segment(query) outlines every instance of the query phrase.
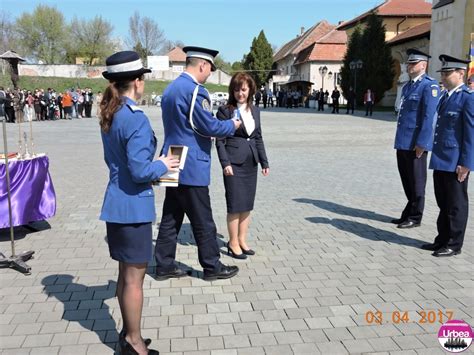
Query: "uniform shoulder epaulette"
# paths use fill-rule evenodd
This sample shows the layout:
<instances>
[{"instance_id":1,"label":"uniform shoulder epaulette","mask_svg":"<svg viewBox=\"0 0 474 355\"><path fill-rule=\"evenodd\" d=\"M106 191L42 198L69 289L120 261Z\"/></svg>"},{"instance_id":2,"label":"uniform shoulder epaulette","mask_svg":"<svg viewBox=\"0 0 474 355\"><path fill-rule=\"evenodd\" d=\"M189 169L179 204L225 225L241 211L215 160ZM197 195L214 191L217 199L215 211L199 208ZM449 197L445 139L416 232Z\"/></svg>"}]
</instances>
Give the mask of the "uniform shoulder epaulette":
<instances>
[{"instance_id":1,"label":"uniform shoulder epaulette","mask_svg":"<svg viewBox=\"0 0 474 355\"><path fill-rule=\"evenodd\" d=\"M136 112L143 112L143 110L137 106L135 105L127 104L128 108L129 107L131 111L135 113Z\"/></svg>"},{"instance_id":2,"label":"uniform shoulder epaulette","mask_svg":"<svg viewBox=\"0 0 474 355\"><path fill-rule=\"evenodd\" d=\"M437 81L435 79L427 75L424 77L430 81Z\"/></svg>"}]
</instances>

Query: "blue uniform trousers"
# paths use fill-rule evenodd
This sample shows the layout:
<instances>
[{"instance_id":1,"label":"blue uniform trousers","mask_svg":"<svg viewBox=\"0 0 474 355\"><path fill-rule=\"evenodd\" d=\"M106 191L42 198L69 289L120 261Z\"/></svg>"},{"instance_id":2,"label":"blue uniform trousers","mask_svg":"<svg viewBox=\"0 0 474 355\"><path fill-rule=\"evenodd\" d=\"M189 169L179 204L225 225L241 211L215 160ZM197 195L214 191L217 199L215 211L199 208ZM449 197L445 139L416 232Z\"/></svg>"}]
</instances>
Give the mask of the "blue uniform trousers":
<instances>
[{"instance_id":1,"label":"blue uniform trousers","mask_svg":"<svg viewBox=\"0 0 474 355\"><path fill-rule=\"evenodd\" d=\"M196 243L197 244L199 261L204 270L216 272L220 271L220 251L217 242L216 236L217 230L213 220L208 187L206 186L201 187L195 186L180 185L177 187L167 187L164 201L162 217L160 224L159 231L155 247L155 257L158 271L172 271L175 267L174 262L176 254L177 239L183 220L185 214L189 218Z\"/></svg>"},{"instance_id":2,"label":"blue uniform trousers","mask_svg":"<svg viewBox=\"0 0 474 355\"><path fill-rule=\"evenodd\" d=\"M397 150L397 160L398 168L405 194L408 200L407 204L401 215L401 219L404 221L411 221L415 223L419 223L421 222L424 209L425 199L425 190L427 175L427 154L426 150L420 158L416 158L415 151L403 150Z\"/></svg>"},{"instance_id":3,"label":"blue uniform trousers","mask_svg":"<svg viewBox=\"0 0 474 355\"><path fill-rule=\"evenodd\" d=\"M463 243L467 223L469 203L468 202L468 181L469 175L461 184L457 179L457 174L454 172L449 172L434 170L433 174L435 195L440 211L437 221L438 236L435 239L434 243L455 250L461 250Z\"/></svg>"}]
</instances>

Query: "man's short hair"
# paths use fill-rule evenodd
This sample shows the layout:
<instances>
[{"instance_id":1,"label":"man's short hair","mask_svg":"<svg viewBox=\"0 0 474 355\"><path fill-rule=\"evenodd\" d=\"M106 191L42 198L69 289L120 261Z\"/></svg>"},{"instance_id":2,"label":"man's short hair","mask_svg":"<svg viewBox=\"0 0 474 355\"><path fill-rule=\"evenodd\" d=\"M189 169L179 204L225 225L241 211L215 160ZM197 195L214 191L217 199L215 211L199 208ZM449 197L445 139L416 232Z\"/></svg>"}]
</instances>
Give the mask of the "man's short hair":
<instances>
[{"instance_id":1,"label":"man's short hair","mask_svg":"<svg viewBox=\"0 0 474 355\"><path fill-rule=\"evenodd\" d=\"M198 65L205 60L200 58L194 57L187 57L186 60L186 67L190 66L194 66L193 67Z\"/></svg>"}]
</instances>

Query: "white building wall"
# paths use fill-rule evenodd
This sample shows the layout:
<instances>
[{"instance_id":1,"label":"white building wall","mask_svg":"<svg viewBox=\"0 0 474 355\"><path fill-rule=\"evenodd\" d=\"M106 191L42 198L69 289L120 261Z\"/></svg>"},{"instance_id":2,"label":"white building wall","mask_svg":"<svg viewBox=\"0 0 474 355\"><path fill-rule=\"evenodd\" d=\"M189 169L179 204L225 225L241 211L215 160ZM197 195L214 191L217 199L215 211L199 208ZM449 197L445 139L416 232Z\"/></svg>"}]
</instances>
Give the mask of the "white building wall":
<instances>
[{"instance_id":1,"label":"white building wall","mask_svg":"<svg viewBox=\"0 0 474 355\"><path fill-rule=\"evenodd\" d=\"M311 89L319 90L323 85L323 78L319 72L319 68L326 66L328 69L327 73L324 78L324 90L328 90L331 93L335 86L335 82L337 75L340 71L343 63L337 63L331 62L333 63L323 62L311 62L310 67L310 81L314 83ZM331 72L332 74L330 79L328 75ZM339 85L338 87L339 91L340 89Z\"/></svg>"},{"instance_id":2,"label":"white building wall","mask_svg":"<svg viewBox=\"0 0 474 355\"><path fill-rule=\"evenodd\" d=\"M440 74L436 72L442 66L438 58L440 54L448 54L458 58L462 58L463 48L463 39L465 24L465 19L470 17L465 15L467 1L474 1L472 0L457 0L452 3L433 10L431 21L430 48L430 54L432 58L433 65L429 66L429 75L440 81Z\"/></svg>"}]
</instances>

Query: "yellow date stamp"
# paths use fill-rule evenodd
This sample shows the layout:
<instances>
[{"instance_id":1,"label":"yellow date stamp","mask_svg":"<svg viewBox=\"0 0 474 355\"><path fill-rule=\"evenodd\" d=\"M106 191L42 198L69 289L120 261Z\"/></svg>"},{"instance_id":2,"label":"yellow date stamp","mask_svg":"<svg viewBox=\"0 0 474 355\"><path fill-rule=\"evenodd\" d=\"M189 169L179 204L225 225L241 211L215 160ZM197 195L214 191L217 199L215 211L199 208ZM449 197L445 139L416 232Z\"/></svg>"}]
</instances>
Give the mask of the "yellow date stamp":
<instances>
[{"instance_id":1,"label":"yellow date stamp","mask_svg":"<svg viewBox=\"0 0 474 355\"><path fill-rule=\"evenodd\" d=\"M441 310L434 310L424 311L424 310L413 312L403 311L397 310L389 312L383 312L378 310L372 311L367 311L365 314L365 320L367 324L379 324L379 325L387 323L397 324L415 322L421 324L431 324L438 323L443 324L453 318L454 312L450 310Z\"/></svg>"}]
</instances>

